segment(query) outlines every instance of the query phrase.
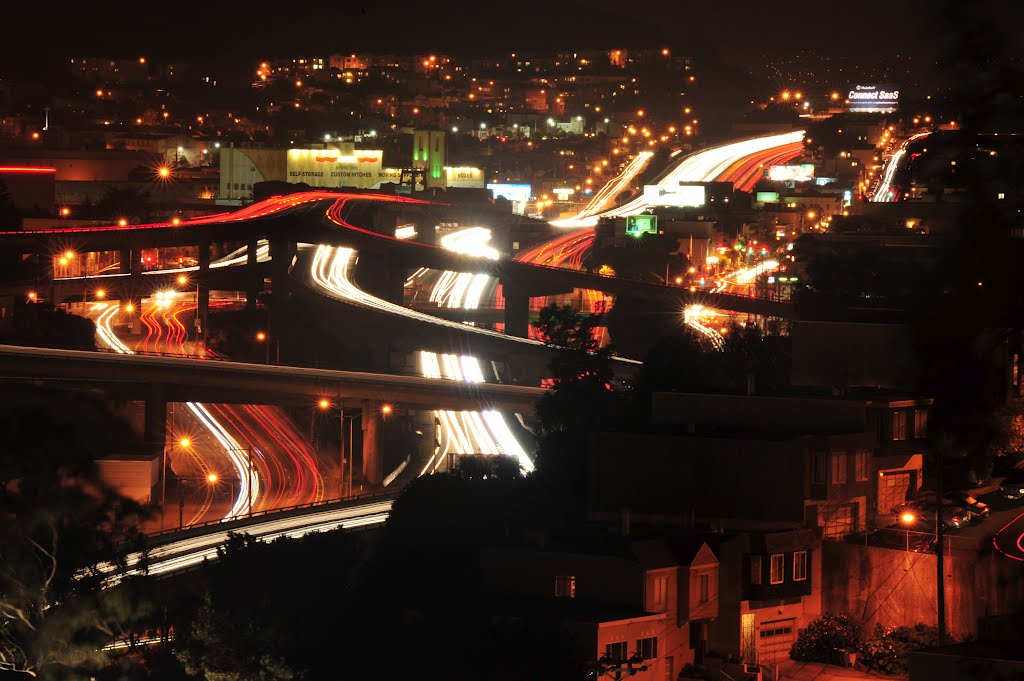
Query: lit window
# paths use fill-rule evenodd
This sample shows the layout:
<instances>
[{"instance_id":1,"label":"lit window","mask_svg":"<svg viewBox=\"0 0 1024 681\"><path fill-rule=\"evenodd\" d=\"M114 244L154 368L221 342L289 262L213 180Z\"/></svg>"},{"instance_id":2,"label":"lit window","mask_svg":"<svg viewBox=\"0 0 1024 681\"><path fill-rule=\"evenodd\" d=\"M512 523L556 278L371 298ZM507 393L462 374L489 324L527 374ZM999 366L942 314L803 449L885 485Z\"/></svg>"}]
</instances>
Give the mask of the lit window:
<instances>
[{"instance_id":1,"label":"lit window","mask_svg":"<svg viewBox=\"0 0 1024 681\"><path fill-rule=\"evenodd\" d=\"M750 583L753 585L758 585L762 584L762 556L758 555L750 555Z\"/></svg>"},{"instance_id":2,"label":"lit window","mask_svg":"<svg viewBox=\"0 0 1024 681\"><path fill-rule=\"evenodd\" d=\"M575 597L575 576L555 576L555 598L562 598L571 599Z\"/></svg>"},{"instance_id":3,"label":"lit window","mask_svg":"<svg viewBox=\"0 0 1024 681\"><path fill-rule=\"evenodd\" d=\"M773 554L770 558L770 584L781 584L784 580L784 554Z\"/></svg>"},{"instance_id":4,"label":"lit window","mask_svg":"<svg viewBox=\"0 0 1024 681\"><path fill-rule=\"evenodd\" d=\"M805 551L794 552L793 577L794 581L805 581L807 578L807 552Z\"/></svg>"}]
</instances>

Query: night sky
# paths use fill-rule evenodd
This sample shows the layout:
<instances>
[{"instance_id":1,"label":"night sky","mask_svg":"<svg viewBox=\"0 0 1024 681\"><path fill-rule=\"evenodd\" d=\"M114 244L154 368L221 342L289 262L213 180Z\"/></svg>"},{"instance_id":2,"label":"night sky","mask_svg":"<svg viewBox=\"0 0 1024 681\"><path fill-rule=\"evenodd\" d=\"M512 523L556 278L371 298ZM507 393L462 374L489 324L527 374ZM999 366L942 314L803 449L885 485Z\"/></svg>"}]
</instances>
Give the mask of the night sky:
<instances>
[{"instance_id":1,"label":"night sky","mask_svg":"<svg viewBox=\"0 0 1024 681\"><path fill-rule=\"evenodd\" d=\"M1015 2L939 0L928 4L885 0L860 0L842 5L822 0L790 0L780 3L733 0L726 2L632 2L604 0L581 2L386 1L244 2L188 2L148 0L144 2L36 2L2 10L18 13L0 40L4 57L34 55L49 57L105 55L172 57L201 61L202 54L214 59L354 51L407 52L430 50L467 54L498 53L516 50L665 46L700 56L710 52L738 66L766 55L775 58L803 48L876 60L898 52L913 53L928 61L943 52L950 37L950 25L964 25L961 20L943 21L943 16L969 7L996 20L999 27L1013 31L1012 40L1024 38L1024 8Z\"/></svg>"}]
</instances>

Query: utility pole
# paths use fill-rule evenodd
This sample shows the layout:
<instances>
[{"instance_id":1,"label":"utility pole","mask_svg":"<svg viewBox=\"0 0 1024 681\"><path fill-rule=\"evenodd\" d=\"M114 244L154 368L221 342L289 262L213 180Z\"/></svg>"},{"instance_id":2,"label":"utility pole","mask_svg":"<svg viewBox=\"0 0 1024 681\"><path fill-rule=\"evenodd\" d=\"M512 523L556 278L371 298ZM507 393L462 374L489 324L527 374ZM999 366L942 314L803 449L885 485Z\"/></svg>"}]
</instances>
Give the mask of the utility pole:
<instances>
[{"instance_id":1,"label":"utility pole","mask_svg":"<svg viewBox=\"0 0 1024 681\"><path fill-rule=\"evenodd\" d=\"M943 496L944 492L943 483L944 450L947 439L943 438L936 446L936 535L937 553L936 557L937 577L938 641L939 646L945 645L946 635L946 622L944 576L944 534L943 511Z\"/></svg>"},{"instance_id":2,"label":"utility pole","mask_svg":"<svg viewBox=\"0 0 1024 681\"><path fill-rule=\"evenodd\" d=\"M616 681L620 681L625 677L630 677L635 675L648 669L647 665L642 664L643 661L639 653L634 653L632 656L624 660L614 660L607 655L603 655L596 663L596 668L597 676L609 675Z\"/></svg>"},{"instance_id":3,"label":"utility pole","mask_svg":"<svg viewBox=\"0 0 1024 681\"><path fill-rule=\"evenodd\" d=\"M339 435L340 465L339 488L339 497L345 497L345 471L346 457L345 434L345 417L344 408L341 407L340 412Z\"/></svg>"}]
</instances>

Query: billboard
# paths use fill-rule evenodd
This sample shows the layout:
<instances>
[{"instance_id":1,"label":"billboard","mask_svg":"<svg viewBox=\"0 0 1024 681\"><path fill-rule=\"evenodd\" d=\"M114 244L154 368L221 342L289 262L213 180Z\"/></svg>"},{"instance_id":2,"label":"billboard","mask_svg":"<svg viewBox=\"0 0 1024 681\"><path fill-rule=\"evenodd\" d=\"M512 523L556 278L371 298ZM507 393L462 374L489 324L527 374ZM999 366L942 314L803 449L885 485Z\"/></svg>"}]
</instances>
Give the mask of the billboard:
<instances>
[{"instance_id":1,"label":"billboard","mask_svg":"<svg viewBox=\"0 0 1024 681\"><path fill-rule=\"evenodd\" d=\"M641 214L633 216L626 217L626 224L625 228L626 234L636 237L640 237L645 233L650 233L657 234L658 229L657 224L657 216L652 214Z\"/></svg>"},{"instance_id":2,"label":"billboard","mask_svg":"<svg viewBox=\"0 0 1024 681\"><path fill-rule=\"evenodd\" d=\"M675 187L656 185L644 185L644 198L647 205L656 206L697 207L705 205L706 197L706 187L700 184L680 185Z\"/></svg>"},{"instance_id":3,"label":"billboard","mask_svg":"<svg viewBox=\"0 0 1024 681\"><path fill-rule=\"evenodd\" d=\"M507 184L487 183L486 188L492 190L494 198L503 197L512 202L529 202L532 191L532 185L528 184Z\"/></svg>"},{"instance_id":4,"label":"billboard","mask_svg":"<svg viewBox=\"0 0 1024 681\"><path fill-rule=\"evenodd\" d=\"M776 203L780 201L780 194L777 192L772 192L760 191L755 193L755 201L758 203Z\"/></svg>"},{"instance_id":5,"label":"billboard","mask_svg":"<svg viewBox=\"0 0 1024 681\"><path fill-rule=\"evenodd\" d=\"M891 84L872 84L868 85L853 85L849 87L846 98L847 110L856 113L893 113L898 109L899 97L899 91L898 86Z\"/></svg>"},{"instance_id":6,"label":"billboard","mask_svg":"<svg viewBox=\"0 0 1024 681\"><path fill-rule=\"evenodd\" d=\"M485 183L482 169L470 167L446 167L446 186L451 187L474 188L485 188Z\"/></svg>"},{"instance_id":7,"label":"billboard","mask_svg":"<svg viewBox=\"0 0 1024 681\"><path fill-rule=\"evenodd\" d=\"M797 165L777 165L769 166L767 174L769 180L784 182L788 181L795 182L799 182L810 181L814 179L814 172L815 168L814 164L801 164Z\"/></svg>"},{"instance_id":8,"label":"billboard","mask_svg":"<svg viewBox=\"0 0 1024 681\"><path fill-rule=\"evenodd\" d=\"M287 182L303 183L318 187L332 187L347 186L361 188L373 188L383 181L389 181L381 166L382 150L355 150L350 153L344 153L337 149L289 149L287 156Z\"/></svg>"}]
</instances>

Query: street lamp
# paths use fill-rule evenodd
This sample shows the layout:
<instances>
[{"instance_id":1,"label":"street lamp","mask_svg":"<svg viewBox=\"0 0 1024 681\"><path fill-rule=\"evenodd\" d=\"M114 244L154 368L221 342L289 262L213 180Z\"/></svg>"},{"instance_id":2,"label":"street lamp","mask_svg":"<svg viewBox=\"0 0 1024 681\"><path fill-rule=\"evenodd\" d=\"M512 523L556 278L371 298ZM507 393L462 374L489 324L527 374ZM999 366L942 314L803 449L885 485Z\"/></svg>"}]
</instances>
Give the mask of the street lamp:
<instances>
[{"instance_id":1,"label":"street lamp","mask_svg":"<svg viewBox=\"0 0 1024 681\"><path fill-rule=\"evenodd\" d=\"M901 515L900 519L904 526L904 530L906 541L906 546L905 551L909 554L909 535L910 531L909 528L911 524L915 522L916 516L912 513L906 512Z\"/></svg>"}]
</instances>

